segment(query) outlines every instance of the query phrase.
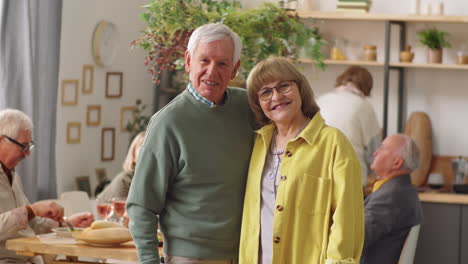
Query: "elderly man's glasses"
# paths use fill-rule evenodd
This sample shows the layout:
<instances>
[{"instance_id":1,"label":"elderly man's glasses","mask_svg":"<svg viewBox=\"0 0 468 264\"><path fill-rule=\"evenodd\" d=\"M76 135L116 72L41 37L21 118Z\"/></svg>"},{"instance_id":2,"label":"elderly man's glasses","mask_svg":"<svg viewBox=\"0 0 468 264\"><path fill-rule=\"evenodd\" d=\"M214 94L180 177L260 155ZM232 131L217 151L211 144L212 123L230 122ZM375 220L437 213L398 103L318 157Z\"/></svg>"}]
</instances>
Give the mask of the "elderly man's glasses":
<instances>
[{"instance_id":1,"label":"elderly man's glasses","mask_svg":"<svg viewBox=\"0 0 468 264\"><path fill-rule=\"evenodd\" d=\"M281 81L277 86L270 88L266 87L261 89L260 90L257 94L260 100L264 101L268 101L272 99L273 93L273 89L275 89L278 93L285 94L289 92L292 88L295 81Z\"/></svg>"},{"instance_id":2,"label":"elderly man's glasses","mask_svg":"<svg viewBox=\"0 0 468 264\"><path fill-rule=\"evenodd\" d=\"M22 151L22 152L26 153L24 152L30 151L34 148L35 144L33 141L32 141L28 143L24 143L24 144L17 141L12 138L9 137L5 135L1 135L10 141L11 142L21 147Z\"/></svg>"}]
</instances>

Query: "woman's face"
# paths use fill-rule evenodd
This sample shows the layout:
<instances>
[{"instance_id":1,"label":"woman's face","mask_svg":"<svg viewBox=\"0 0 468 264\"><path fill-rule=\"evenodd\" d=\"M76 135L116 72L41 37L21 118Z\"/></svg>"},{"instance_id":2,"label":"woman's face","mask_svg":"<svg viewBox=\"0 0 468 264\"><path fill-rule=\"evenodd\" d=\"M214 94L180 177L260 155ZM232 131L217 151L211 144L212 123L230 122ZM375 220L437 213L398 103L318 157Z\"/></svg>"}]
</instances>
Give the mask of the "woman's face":
<instances>
[{"instance_id":1,"label":"woman's face","mask_svg":"<svg viewBox=\"0 0 468 264\"><path fill-rule=\"evenodd\" d=\"M296 82L286 80L288 81L277 81L265 84L262 87L257 93L259 102L264 114L271 120L276 123L290 122L299 115L302 115L301 107L302 103L301 97ZM271 98L267 100L270 94Z\"/></svg>"}]
</instances>

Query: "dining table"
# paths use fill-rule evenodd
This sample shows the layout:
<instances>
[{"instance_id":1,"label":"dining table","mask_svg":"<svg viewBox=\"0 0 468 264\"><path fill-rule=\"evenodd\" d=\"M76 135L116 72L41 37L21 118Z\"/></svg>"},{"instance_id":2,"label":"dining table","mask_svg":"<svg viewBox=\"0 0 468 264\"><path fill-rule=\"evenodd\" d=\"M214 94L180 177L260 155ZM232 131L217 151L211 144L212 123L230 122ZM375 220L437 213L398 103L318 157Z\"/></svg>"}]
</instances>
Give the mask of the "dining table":
<instances>
[{"instance_id":1,"label":"dining table","mask_svg":"<svg viewBox=\"0 0 468 264\"><path fill-rule=\"evenodd\" d=\"M6 243L6 247L8 250L15 251L17 255L30 256L42 256L45 262L49 264L63 264L102 263L107 259L109 259L126 262L138 262L137 253L133 240L116 246L99 246L91 245L81 241L72 244L68 243L61 244L59 243L45 243L37 237L23 237L7 240ZM163 254L162 247L158 248L161 257ZM84 261L82 259L97 259L99 260ZM56 258L56 256L64 256L64 258Z\"/></svg>"}]
</instances>

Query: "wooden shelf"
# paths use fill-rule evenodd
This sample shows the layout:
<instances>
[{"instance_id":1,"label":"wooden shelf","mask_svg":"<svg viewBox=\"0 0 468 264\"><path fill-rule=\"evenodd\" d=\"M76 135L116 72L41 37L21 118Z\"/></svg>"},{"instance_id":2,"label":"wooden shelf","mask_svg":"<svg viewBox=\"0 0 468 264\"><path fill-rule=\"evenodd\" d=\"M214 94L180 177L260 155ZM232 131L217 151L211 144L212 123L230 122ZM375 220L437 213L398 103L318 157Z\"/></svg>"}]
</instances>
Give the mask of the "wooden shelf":
<instances>
[{"instance_id":1,"label":"wooden shelf","mask_svg":"<svg viewBox=\"0 0 468 264\"><path fill-rule=\"evenodd\" d=\"M393 67L413 68L419 68L436 69L440 69L459 70L468 70L468 65L454 64L423 64L405 63L398 62L394 63L390 63L390 66Z\"/></svg>"},{"instance_id":2,"label":"wooden shelf","mask_svg":"<svg viewBox=\"0 0 468 264\"><path fill-rule=\"evenodd\" d=\"M351 65L370 66L381 66L385 65L381 62L375 61L364 61L358 60L360 61L354 60L325 60L324 63L328 65ZM308 59L299 59L299 62L302 63L312 63L315 61Z\"/></svg>"},{"instance_id":3,"label":"wooden shelf","mask_svg":"<svg viewBox=\"0 0 468 264\"><path fill-rule=\"evenodd\" d=\"M452 64L431 64L421 63L417 64L413 63L391 62L389 64L390 67L414 68L431 69L437 69L460 70L468 70L468 65ZM324 60L325 64L330 65L350 65L369 66L384 67L384 62L374 61L350 60ZM299 59L299 63L311 64L315 61L308 59Z\"/></svg>"},{"instance_id":4,"label":"wooden shelf","mask_svg":"<svg viewBox=\"0 0 468 264\"><path fill-rule=\"evenodd\" d=\"M393 14L359 13L333 12L307 11L309 12L288 12L292 15L297 15L302 18L333 20L376 21L392 21L415 22L426 22L449 23L468 23L468 16L455 16L449 15L445 16L437 15L415 15L397 14Z\"/></svg>"}]
</instances>

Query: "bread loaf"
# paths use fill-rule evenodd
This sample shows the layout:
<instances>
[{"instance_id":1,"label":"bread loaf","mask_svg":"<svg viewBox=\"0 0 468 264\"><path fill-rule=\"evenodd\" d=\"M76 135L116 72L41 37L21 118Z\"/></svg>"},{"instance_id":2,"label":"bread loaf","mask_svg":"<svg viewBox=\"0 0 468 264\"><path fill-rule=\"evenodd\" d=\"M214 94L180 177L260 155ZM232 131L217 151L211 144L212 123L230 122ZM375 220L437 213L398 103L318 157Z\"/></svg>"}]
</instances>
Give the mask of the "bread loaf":
<instances>
[{"instance_id":1,"label":"bread loaf","mask_svg":"<svg viewBox=\"0 0 468 264\"><path fill-rule=\"evenodd\" d=\"M131 235L128 229L120 227L113 227L109 228L93 229L85 230L82 234L82 236L86 238L97 238L107 240L132 240Z\"/></svg>"}]
</instances>

